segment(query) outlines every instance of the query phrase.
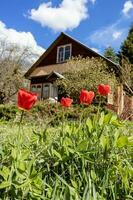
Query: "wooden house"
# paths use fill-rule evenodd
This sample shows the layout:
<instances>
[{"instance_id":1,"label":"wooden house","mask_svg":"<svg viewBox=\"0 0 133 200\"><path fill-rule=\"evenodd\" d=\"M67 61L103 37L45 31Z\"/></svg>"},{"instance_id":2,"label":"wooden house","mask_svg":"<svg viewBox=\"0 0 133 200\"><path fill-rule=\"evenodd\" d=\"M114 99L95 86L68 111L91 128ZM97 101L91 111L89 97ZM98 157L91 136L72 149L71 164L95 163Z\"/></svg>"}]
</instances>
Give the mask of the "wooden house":
<instances>
[{"instance_id":1,"label":"wooden house","mask_svg":"<svg viewBox=\"0 0 133 200\"><path fill-rule=\"evenodd\" d=\"M49 47L43 54L27 72L26 71L25 77L29 79L30 79L31 87L30 85L31 91L37 92L39 95L39 99L43 99L54 98L58 99L58 89L54 83L57 78L63 78L63 73L68 70L65 64L67 60L72 58L73 57L82 56L83 58L90 57L90 58L94 57L98 57L102 58L107 62L109 66L113 66L115 67L118 65L109 59L91 49L80 42L76 40L70 36L64 33L61 33L58 37Z\"/></svg>"}]
</instances>

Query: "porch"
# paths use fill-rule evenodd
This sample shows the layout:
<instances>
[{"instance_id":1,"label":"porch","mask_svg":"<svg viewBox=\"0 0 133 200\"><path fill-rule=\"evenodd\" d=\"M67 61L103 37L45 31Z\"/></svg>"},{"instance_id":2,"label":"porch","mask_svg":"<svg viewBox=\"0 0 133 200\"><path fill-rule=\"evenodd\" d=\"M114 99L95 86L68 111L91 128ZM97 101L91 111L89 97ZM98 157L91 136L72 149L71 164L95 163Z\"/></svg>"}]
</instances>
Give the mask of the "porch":
<instances>
[{"instance_id":1,"label":"porch","mask_svg":"<svg viewBox=\"0 0 133 200\"><path fill-rule=\"evenodd\" d=\"M64 76L62 76L62 75L58 73L53 71L53 72L50 73L50 74L42 76L31 77L30 91L34 92L38 94L38 98L39 100L50 99L50 98L53 99L58 100L58 89L55 83L55 81L59 78L64 78Z\"/></svg>"}]
</instances>

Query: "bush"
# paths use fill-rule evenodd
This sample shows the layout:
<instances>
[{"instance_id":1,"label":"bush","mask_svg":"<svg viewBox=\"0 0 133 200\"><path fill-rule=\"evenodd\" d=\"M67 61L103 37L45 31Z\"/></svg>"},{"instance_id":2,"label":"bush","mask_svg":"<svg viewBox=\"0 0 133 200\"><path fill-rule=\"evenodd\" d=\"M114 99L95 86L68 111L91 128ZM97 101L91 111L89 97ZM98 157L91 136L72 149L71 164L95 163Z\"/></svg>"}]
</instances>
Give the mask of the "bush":
<instances>
[{"instance_id":1,"label":"bush","mask_svg":"<svg viewBox=\"0 0 133 200\"><path fill-rule=\"evenodd\" d=\"M79 93L81 89L91 90L95 92L96 94L97 90L97 86L102 83L103 84L110 84L108 85L112 86L112 90L114 89L117 83L117 81L113 71L113 67L112 66L108 66L106 62L101 59L91 58L82 59L79 57L80 58L75 58L71 60L67 63L67 67L68 71L67 72L63 74L65 78L66 79L59 79L56 81L57 87L58 85L59 95L60 97L65 96L69 96L74 99L74 100L76 103L79 96ZM112 68L112 72L111 70Z\"/></svg>"},{"instance_id":2,"label":"bush","mask_svg":"<svg viewBox=\"0 0 133 200\"><path fill-rule=\"evenodd\" d=\"M98 109L97 103L96 105L83 106L85 105L76 104L68 108L63 108L58 101L58 103L51 103L48 101L42 101L44 102L39 102L29 111L31 112L24 112L23 121L22 123L25 124L32 124L36 125L47 124L51 126L55 126L59 125L62 121L63 114L64 116L68 121L77 121L81 119L82 117L82 120L92 116L97 113ZM22 111L18 109L17 106L13 105L9 105L4 104L6 105L0 105L0 120L2 120L4 122L10 122L10 121L14 123L19 124L21 116ZM100 107L100 111L104 111L106 113L110 112L107 110L105 106L102 107Z\"/></svg>"},{"instance_id":3,"label":"bush","mask_svg":"<svg viewBox=\"0 0 133 200\"><path fill-rule=\"evenodd\" d=\"M16 114L18 111L17 107L14 105L5 105L1 104L0 107L0 119L2 119L7 120L5 121L11 120L15 118Z\"/></svg>"}]
</instances>

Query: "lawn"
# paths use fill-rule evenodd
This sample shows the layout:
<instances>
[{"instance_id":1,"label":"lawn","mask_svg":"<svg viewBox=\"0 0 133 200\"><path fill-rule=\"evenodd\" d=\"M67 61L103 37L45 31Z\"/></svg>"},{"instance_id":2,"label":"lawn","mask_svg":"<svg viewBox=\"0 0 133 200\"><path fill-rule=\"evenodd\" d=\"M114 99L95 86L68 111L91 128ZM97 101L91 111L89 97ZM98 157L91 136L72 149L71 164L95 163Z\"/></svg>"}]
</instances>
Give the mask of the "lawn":
<instances>
[{"instance_id":1,"label":"lawn","mask_svg":"<svg viewBox=\"0 0 133 200\"><path fill-rule=\"evenodd\" d=\"M72 115L68 116L68 112L63 114L59 113L59 118L55 117L51 118L33 116L32 121L30 114L25 116L20 126L19 127L20 112L12 119L8 120L3 119L0 123L0 199L22 199L69 200L105 200L128 200L133 199L133 159L132 155L133 149L133 137L132 133L133 127L133 123L119 120L113 113L100 112L100 115L95 114L87 116L81 115L80 118L72 119Z\"/></svg>"}]
</instances>

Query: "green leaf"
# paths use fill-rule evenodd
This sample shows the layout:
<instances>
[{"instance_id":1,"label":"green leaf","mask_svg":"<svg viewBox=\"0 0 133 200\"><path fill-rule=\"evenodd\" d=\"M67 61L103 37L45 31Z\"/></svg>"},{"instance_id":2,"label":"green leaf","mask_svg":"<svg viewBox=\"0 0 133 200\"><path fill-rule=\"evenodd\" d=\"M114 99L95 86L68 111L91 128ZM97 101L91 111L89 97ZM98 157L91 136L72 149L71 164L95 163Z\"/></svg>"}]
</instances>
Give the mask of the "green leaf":
<instances>
[{"instance_id":1,"label":"green leaf","mask_svg":"<svg viewBox=\"0 0 133 200\"><path fill-rule=\"evenodd\" d=\"M75 189L68 184L62 177L55 173L56 177L65 185L67 186L72 193L75 193Z\"/></svg>"},{"instance_id":2,"label":"green leaf","mask_svg":"<svg viewBox=\"0 0 133 200\"><path fill-rule=\"evenodd\" d=\"M90 133L92 132L93 127L92 122L90 118L88 118L86 122L86 124L88 128Z\"/></svg>"},{"instance_id":3,"label":"green leaf","mask_svg":"<svg viewBox=\"0 0 133 200\"><path fill-rule=\"evenodd\" d=\"M61 160L62 160L62 158L60 154L60 153L55 150L53 150L53 154Z\"/></svg>"},{"instance_id":4,"label":"green leaf","mask_svg":"<svg viewBox=\"0 0 133 200\"><path fill-rule=\"evenodd\" d=\"M103 125L104 119L104 112L102 112L99 120L99 124L100 126Z\"/></svg>"},{"instance_id":5,"label":"green leaf","mask_svg":"<svg viewBox=\"0 0 133 200\"><path fill-rule=\"evenodd\" d=\"M96 180L96 175L94 171L95 170L91 170L91 178L94 180Z\"/></svg>"},{"instance_id":6,"label":"green leaf","mask_svg":"<svg viewBox=\"0 0 133 200\"><path fill-rule=\"evenodd\" d=\"M30 152L29 149L25 151L21 154L23 155L20 157L24 160L28 159L29 157Z\"/></svg>"},{"instance_id":7,"label":"green leaf","mask_svg":"<svg viewBox=\"0 0 133 200\"><path fill-rule=\"evenodd\" d=\"M14 160L17 158L18 153L16 149L14 149L16 148L12 149L11 155Z\"/></svg>"},{"instance_id":8,"label":"green leaf","mask_svg":"<svg viewBox=\"0 0 133 200\"><path fill-rule=\"evenodd\" d=\"M53 165L55 168L58 164L59 166L59 162L58 161L54 163Z\"/></svg>"},{"instance_id":9,"label":"green leaf","mask_svg":"<svg viewBox=\"0 0 133 200\"><path fill-rule=\"evenodd\" d=\"M70 138L66 137L63 142L63 145L66 146L73 146L73 144Z\"/></svg>"},{"instance_id":10,"label":"green leaf","mask_svg":"<svg viewBox=\"0 0 133 200\"><path fill-rule=\"evenodd\" d=\"M63 197L64 200L71 200L71 198L70 191L68 187L65 188L65 193Z\"/></svg>"},{"instance_id":11,"label":"green leaf","mask_svg":"<svg viewBox=\"0 0 133 200\"><path fill-rule=\"evenodd\" d=\"M20 161L19 163L18 161L18 167L17 167L19 171L21 171L22 174L26 169L26 163L24 161Z\"/></svg>"},{"instance_id":12,"label":"green leaf","mask_svg":"<svg viewBox=\"0 0 133 200\"><path fill-rule=\"evenodd\" d=\"M128 138L128 146L133 146L133 136L129 137Z\"/></svg>"},{"instance_id":13,"label":"green leaf","mask_svg":"<svg viewBox=\"0 0 133 200\"><path fill-rule=\"evenodd\" d=\"M77 150L82 151L86 151L88 147L88 141L87 140L83 140L82 143L81 141L77 147Z\"/></svg>"},{"instance_id":14,"label":"green leaf","mask_svg":"<svg viewBox=\"0 0 133 200\"><path fill-rule=\"evenodd\" d=\"M107 113L109 114L105 115L104 120L104 124L109 124L112 117L112 113Z\"/></svg>"},{"instance_id":15,"label":"green leaf","mask_svg":"<svg viewBox=\"0 0 133 200\"><path fill-rule=\"evenodd\" d=\"M109 137L107 136L102 135L100 138L100 142L104 150L109 148Z\"/></svg>"},{"instance_id":16,"label":"green leaf","mask_svg":"<svg viewBox=\"0 0 133 200\"><path fill-rule=\"evenodd\" d=\"M116 143L116 146L120 148L124 147L124 146L128 145L128 137L126 136L123 136L119 137Z\"/></svg>"},{"instance_id":17,"label":"green leaf","mask_svg":"<svg viewBox=\"0 0 133 200\"><path fill-rule=\"evenodd\" d=\"M3 167L1 171L0 170L0 175L6 180L7 180L10 173L10 171L8 167L4 166Z\"/></svg>"},{"instance_id":18,"label":"green leaf","mask_svg":"<svg viewBox=\"0 0 133 200\"><path fill-rule=\"evenodd\" d=\"M77 189L78 187L77 183L71 179L72 186Z\"/></svg>"},{"instance_id":19,"label":"green leaf","mask_svg":"<svg viewBox=\"0 0 133 200\"><path fill-rule=\"evenodd\" d=\"M6 181L2 181L4 182L0 183L0 189L6 188L10 186L10 182Z\"/></svg>"}]
</instances>

